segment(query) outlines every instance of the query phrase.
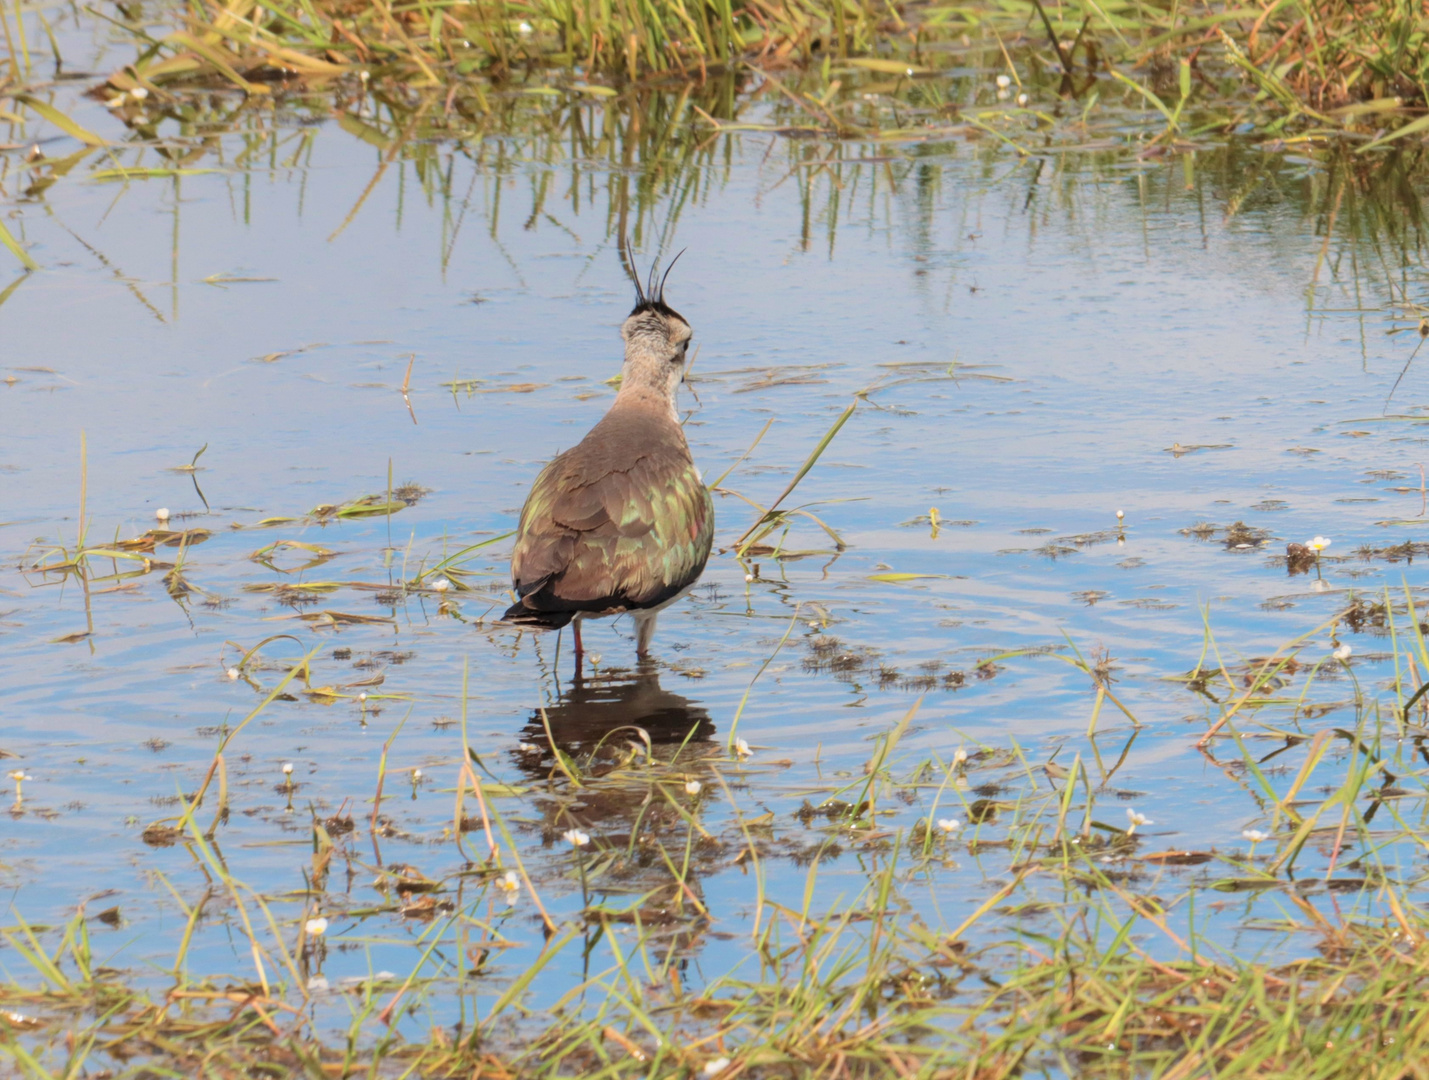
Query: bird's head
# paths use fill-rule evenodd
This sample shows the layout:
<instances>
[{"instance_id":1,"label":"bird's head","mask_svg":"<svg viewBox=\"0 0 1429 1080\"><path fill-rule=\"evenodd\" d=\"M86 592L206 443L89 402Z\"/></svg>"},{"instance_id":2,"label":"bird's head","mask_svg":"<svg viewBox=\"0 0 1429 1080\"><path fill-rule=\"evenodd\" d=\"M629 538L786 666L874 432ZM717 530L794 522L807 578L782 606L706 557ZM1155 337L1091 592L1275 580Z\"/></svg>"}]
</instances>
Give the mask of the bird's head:
<instances>
[{"instance_id":1,"label":"bird's head","mask_svg":"<svg viewBox=\"0 0 1429 1080\"><path fill-rule=\"evenodd\" d=\"M664 301L664 287L670 267L656 286L653 266L650 277L644 287L632 270L637 292L636 304L622 326L622 337L625 343L625 362L622 374L622 388L652 390L668 398L672 406L676 390L685 376L687 353L692 331L687 321Z\"/></svg>"}]
</instances>

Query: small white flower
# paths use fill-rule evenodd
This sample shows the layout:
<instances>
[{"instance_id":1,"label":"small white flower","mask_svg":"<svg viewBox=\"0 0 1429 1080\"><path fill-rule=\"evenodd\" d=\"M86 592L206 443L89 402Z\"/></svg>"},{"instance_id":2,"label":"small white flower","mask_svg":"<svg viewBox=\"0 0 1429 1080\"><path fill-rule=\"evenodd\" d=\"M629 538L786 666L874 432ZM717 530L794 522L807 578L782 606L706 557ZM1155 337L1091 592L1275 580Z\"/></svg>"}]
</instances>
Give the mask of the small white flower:
<instances>
[{"instance_id":1,"label":"small white flower","mask_svg":"<svg viewBox=\"0 0 1429 1080\"><path fill-rule=\"evenodd\" d=\"M443 592L449 590L451 586L449 580L445 578L437 578L432 582L431 587L434 591Z\"/></svg>"},{"instance_id":2,"label":"small white flower","mask_svg":"<svg viewBox=\"0 0 1429 1080\"><path fill-rule=\"evenodd\" d=\"M750 573L746 573L744 579L746 583L752 583L754 580L754 576Z\"/></svg>"},{"instance_id":3,"label":"small white flower","mask_svg":"<svg viewBox=\"0 0 1429 1080\"><path fill-rule=\"evenodd\" d=\"M117 95L106 100L106 108L115 109L122 107L127 99L122 95Z\"/></svg>"},{"instance_id":4,"label":"small white flower","mask_svg":"<svg viewBox=\"0 0 1429 1080\"><path fill-rule=\"evenodd\" d=\"M1141 826L1154 824L1154 822L1143 814L1127 806L1126 811L1129 823L1127 831L1127 835L1131 835L1137 827Z\"/></svg>"},{"instance_id":5,"label":"small white flower","mask_svg":"<svg viewBox=\"0 0 1429 1080\"><path fill-rule=\"evenodd\" d=\"M307 990L311 993L326 993L332 988L329 981L325 976L317 975L310 977L307 983Z\"/></svg>"},{"instance_id":6,"label":"small white flower","mask_svg":"<svg viewBox=\"0 0 1429 1080\"><path fill-rule=\"evenodd\" d=\"M168 508L161 507L155 510L155 518L161 522L165 522L169 520L170 516L170 512Z\"/></svg>"},{"instance_id":7,"label":"small white flower","mask_svg":"<svg viewBox=\"0 0 1429 1080\"><path fill-rule=\"evenodd\" d=\"M327 919L319 916L306 921L304 925L304 929L307 934L311 936L322 936L326 931L329 924Z\"/></svg>"},{"instance_id":8,"label":"small white flower","mask_svg":"<svg viewBox=\"0 0 1429 1080\"><path fill-rule=\"evenodd\" d=\"M1332 544L1332 539L1318 535L1306 542L1305 546L1318 553L1322 551Z\"/></svg>"},{"instance_id":9,"label":"small white flower","mask_svg":"<svg viewBox=\"0 0 1429 1080\"><path fill-rule=\"evenodd\" d=\"M520 891L520 881L515 871L507 871L504 875L496 880L496 885L504 894L505 902L509 907L515 903Z\"/></svg>"},{"instance_id":10,"label":"small white flower","mask_svg":"<svg viewBox=\"0 0 1429 1080\"><path fill-rule=\"evenodd\" d=\"M692 796L698 795L702 789L702 785L700 781L692 779L686 782L685 787L686 793Z\"/></svg>"},{"instance_id":11,"label":"small white flower","mask_svg":"<svg viewBox=\"0 0 1429 1080\"><path fill-rule=\"evenodd\" d=\"M906 76L911 78L914 74L914 69L909 66L906 70Z\"/></svg>"},{"instance_id":12,"label":"small white flower","mask_svg":"<svg viewBox=\"0 0 1429 1080\"><path fill-rule=\"evenodd\" d=\"M1343 643L1336 648L1332 654L1334 658L1341 661L1345 661L1349 659L1353 653L1353 647L1348 643Z\"/></svg>"},{"instance_id":13,"label":"small white flower","mask_svg":"<svg viewBox=\"0 0 1429 1080\"><path fill-rule=\"evenodd\" d=\"M284 763L282 766L282 771L286 776L290 776L294 769L294 765L291 763Z\"/></svg>"},{"instance_id":14,"label":"small white flower","mask_svg":"<svg viewBox=\"0 0 1429 1080\"><path fill-rule=\"evenodd\" d=\"M367 699L367 694L364 690L357 695L357 700L360 702L365 702Z\"/></svg>"},{"instance_id":15,"label":"small white flower","mask_svg":"<svg viewBox=\"0 0 1429 1080\"><path fill-rule=\"evenodd\" d=\"M360 80L365 83L370 79L370 72L366 70L362 70L359 74Z\"/></svg>"},{"instance_id":16,"label":"small white flower","mask_svg":"<svg viewBox=\"0 0 1429 1080\"><path fill-rule=\"evenodd\" d=\"M735 747L737 756L744 757L752 756L752 750L750 746L744 738L741 737L736 739Z\"/></svg>"},{"instance_id":17,"label":"small white flower","mask_svg":"<svg viewBox=\"0 0 1429 1080\"><path fill-rule=\"evenodd\" d=\"M149 92L146 88L142 87L136 87L129 91L130 96L137 101L141 101L145 99L149 96Z\"/></svg>"},{"instance_id":18,"label":"small white flower","mask_svg":"<svg viewBox=\"0 0 1429 1080\"><path fill-rule=\"evenodd\" d=\"M1003 89L997 89L995 97L1000 101L1004 101L1008 99L1010 95L1010 91Z\"/></svg>"},{"instance_id":19,"label":"small white flower","mask_svg":"<svg viewBox=\"0 0 1429 1080\"><path fill-rule=\"evenodd\" d=\"M1120 521L1124 520L1125 515L1123 510L1119 509L1116 512L1116 516L1119 522Z\"/></svg>"},{"instance_id":20,"label":"small white flower","mask_svg":"<svg viewBox=\"0 0 1429 1080\"><path fill-rule=\"evenodd\" d=\"M518 30L524 35L528 35L532 33L533 29L530 23L523 20L519 25Z\"/></svg>"},{"instance_id":21,"label":"small white flower","mask_svg":"<svg viewBox=\"0 0 1429 1080\"><path fill-rule=\"evenodd\" d=\"M227 677L231 680L237 680L241 675L240 669L236 667L229 667L226 672Z\"/></svg>"},{"instance_id":22,"label":"small white flower","mask_svg":"<svg viewBox=\"0 0 1429 1080\"><path fill-rule=\"evenodd\" d=\"M592 666L598 668L602 658L600 653L590 653L587 657Z\"/></svg>"},{"instance_id":23,"label":"small white flower","mask_svg":"<svg viewBox=\"0 0 1429 1080\"><path fill-rule=\"evenodd\" d=\"M563 833L562 837L573 846L577 848L587 846L590 842L590 838L588 834L578 829L571 829Z\"/></svg>"},{"instance_id":24,"label":"small white flower","mask_svg":"<svg viewBox=\"0 0 1429 1080\"><path fill-rule=\"evenodd\" d=\"M706 1062L702 1071L705 1076L713 1077L727 1069L730 1064L729 1058L719 1057Z\"/></svg>"},{"instance_id":25,"label":"small white flower","mask_svg":"<svg viewBox=\"0 0 1429 1080\"><path fill-rule=\"evenodd\" d=\"M954 818L937 819L937 826L946 833L951 834L962 828L962 822Z\"/></svg>"},{"instance_id":26,"label":"small white flower","mask_svg":"<svg viewBox=\"0 0 1429 1080\"><path fill-rule=\"evenodd\" d=\"M1260 830L1248 829L1242 832L1242 837L1253 843L1258 843L1269 838L1269 834Z\"/></svg>"},{"instance_id":27,"label":"small white flower","mask_svg":"<svg viewBox=\"0 0 1429 1080\"><path fill-rule=\"evenodd\" d=\"M1016 101L1019 106L1026 107L1030 101L1029 95L1025 93L1020 93L1017 97Z\"/></svg>"},{"instance_id":28,"label":"small white flower","mask_svg":"<svg viewBox=\"0 0 1429 1080\"><path fill-rule=\"evenodd\" d=\"M519 752L526 754L533 754L539 752L540 748L534 744L526 742L521 742L518 747Z\"/></svg>"},{"instance_id":29,"label":"small white flower","mask_svg":"<svg viewBox=\"0 0 1429 1080\"><path fill-rule=\"evenodd\" d=\"M996 86L1000 89L1006 89L1012 85L1012 79L1007 74L999 74L995 80Z\"/></svg>"},{"instance_id":30,"label":"small white flower","mask_svg":"<svg viewBox=\"0 0 1429 1080\"><path fill-rule=\"evenodd\" d=\"M969 758L967 751L960 746L953 755L952 764L955 769L965 764Z\"/></svg>"},{"instance_id":31,"label":"small white flower","mask_svg":"<svg viewBox=\"0 0 1429 1080\"><path fill-rule=\"evenodd\" d=\"M9 778L19 782L33 780L33 777L22 770L16 770L9 773Z\"/></svg>"},{"instance_id":32,"label":"small white flower","mask_svg":"<svg viewBox=\"0 0 1429 1080\"><path fill-rule=\"evenodd\" d=\"M421 768L414 768L412 771L412 778L414 782L421 781L423 774Z\"/></svg>"}]
</instances>

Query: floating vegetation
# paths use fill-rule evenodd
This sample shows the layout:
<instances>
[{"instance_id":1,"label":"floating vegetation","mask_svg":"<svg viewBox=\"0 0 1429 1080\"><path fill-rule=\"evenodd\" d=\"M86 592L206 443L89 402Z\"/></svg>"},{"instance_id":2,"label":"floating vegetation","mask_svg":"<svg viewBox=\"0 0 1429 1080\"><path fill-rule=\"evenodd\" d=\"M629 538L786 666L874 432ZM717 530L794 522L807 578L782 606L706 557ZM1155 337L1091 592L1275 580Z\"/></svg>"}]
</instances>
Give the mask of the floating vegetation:
<instances>
[{"instance_id":1,"label":"floating vegetation","mask_svg":"<svg viewBox=\"0 0 1429 1080\"><path fill-rule=\"evenodd\" d=\"M926 692L936 690L956 690L967 684L968 674L960 670L945 670L942 661L928 661L920 664L917 674L905 674L882 660L877 650L849 645L828 634L812 634L805 642L808 653L802 664L806 671L832 674L838 680L860 688L867 683L884 690L896 689L905 692ZM984 677L980 668L978 677Z\"/></svg>"},{"instance_id":2,"label":"floating vegetation","mask_svg":"<svg viewBox=\"0 0 1429 1080\"><path fill-rule=\"evenodd\" d=\"M1204 542L1218 538L1227 550L1254 550L1262 547L1273 535L1269 530L1248 525L1242 521L1237 521L1228 526L1220 526L1213 523L1202 521L1179 530L1180 534Z\"/></svg>"},{"instance_id":3,"label":"floating vegetation","mask_svg":"<svg viewBox=\"0 0 1429 1080\"><path fill-rule=\"evenodd\" d=\"M399 497L395 488L390 499L386 493L364 496L342 504L326 504L315 507L308 513L319 522L335 519L358 518L377 516L390 516L414 504L420 494L410 501Z\"/></svg>"}]
</instances>

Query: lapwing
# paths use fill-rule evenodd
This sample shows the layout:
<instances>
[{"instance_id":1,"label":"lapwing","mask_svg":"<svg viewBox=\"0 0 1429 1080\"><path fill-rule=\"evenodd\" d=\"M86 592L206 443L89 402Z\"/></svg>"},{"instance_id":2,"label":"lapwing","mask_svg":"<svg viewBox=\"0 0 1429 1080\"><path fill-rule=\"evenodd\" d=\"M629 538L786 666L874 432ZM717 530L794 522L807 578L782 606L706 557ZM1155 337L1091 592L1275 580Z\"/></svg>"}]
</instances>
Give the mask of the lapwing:
<instances>
[{"instance_id":1,"label":"lapwing","mask_svg":"<svg viewBox=\"0 0 1429 1080\"><path fill-rule=\"evenodd\" d=\"M551 630L573 623L576 673L582 673L581 621L628 612L635 622L638 657L647 658L658 614L692 588L704 570L712 545L714 521L713 500L696 468L676 410L676 393L685 376L691 329L687 321L664 301L664 289L670 266L656 284L654 265L643 288L634 267L633 252L621 254L636 288L636 304L622 325L624 360L618 392L609 410L577 445L555 457L537 476L522 510L511 564L516 603L504 613L505 622Z\"/></svg>"}]
</instances>

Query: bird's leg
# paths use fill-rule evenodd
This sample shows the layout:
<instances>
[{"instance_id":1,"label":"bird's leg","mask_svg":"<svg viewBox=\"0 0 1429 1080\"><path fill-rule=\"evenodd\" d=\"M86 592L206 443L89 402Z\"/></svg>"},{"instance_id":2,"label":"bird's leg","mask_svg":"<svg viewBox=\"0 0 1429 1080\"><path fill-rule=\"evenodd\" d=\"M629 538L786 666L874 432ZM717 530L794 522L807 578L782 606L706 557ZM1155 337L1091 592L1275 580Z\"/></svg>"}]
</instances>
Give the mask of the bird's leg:
<instances>
[{"instance_id":1,"label":"bird's leg","mask_svg":"<svg viewBox=\"0 0 1429 1080\"><path fill-rule=\"evenodd\" d=\"M635 616L637 631L637 656L643 659L649 656L649 647L652 640L657 618L656 612Z\"/></svg>"},{"instance_id":2,"label":"bird's leg","mask_svg":"<svg viewBox=\"0 0 1429 1080\"><path fill-rule=\"evenodd\" d=\"M575 678L580 679L582 675L582 666L584 653L581 636L581 621L578 616L572 623L574 642L575 670Z\"/></svg>"}]
</instances>

